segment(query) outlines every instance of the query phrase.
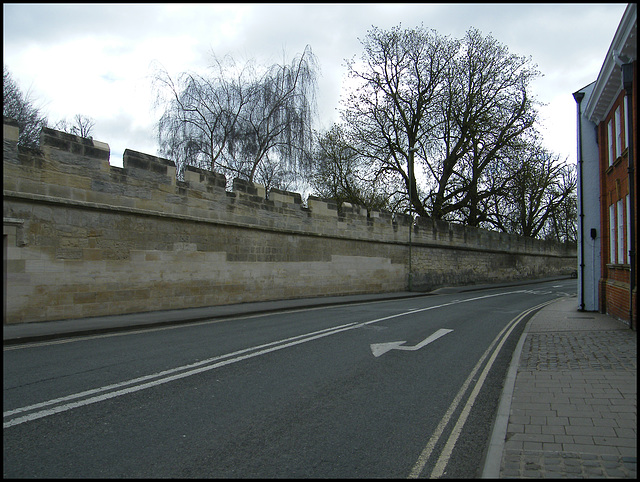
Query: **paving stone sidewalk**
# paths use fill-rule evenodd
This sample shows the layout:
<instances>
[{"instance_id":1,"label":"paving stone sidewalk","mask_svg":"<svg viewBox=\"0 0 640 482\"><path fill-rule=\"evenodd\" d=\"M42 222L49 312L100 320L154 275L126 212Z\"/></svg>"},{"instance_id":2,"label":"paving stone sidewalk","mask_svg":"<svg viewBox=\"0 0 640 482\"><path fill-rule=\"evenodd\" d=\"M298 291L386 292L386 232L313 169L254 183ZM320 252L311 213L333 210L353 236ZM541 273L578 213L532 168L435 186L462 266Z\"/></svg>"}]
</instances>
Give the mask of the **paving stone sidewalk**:
<instances>
[{"instance_id":1,"label":"paving stone sidewalk","mask_svg":"<svg viewBox=\"0 0 640 482\"><path fill-rule=\"evenodd\" d=\"M527 326L512 397L500 469L500 478L637 478L637 333L621 322L609 316L597 313L578 312L576 297L559 300L537 313Z\"/></svg>"}]
</instances>

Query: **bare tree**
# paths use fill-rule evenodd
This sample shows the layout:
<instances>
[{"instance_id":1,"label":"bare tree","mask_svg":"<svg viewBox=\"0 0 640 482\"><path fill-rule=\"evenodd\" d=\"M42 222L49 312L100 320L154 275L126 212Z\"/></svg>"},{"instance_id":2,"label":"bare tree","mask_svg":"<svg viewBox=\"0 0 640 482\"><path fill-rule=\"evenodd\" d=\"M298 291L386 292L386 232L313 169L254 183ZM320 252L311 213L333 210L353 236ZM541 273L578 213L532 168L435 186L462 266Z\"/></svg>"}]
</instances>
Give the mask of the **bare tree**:
<instances>
[{"instance_id":1,"label":"bare tree","mask_svg":"<svg viewBox=\"0 0 640 482\"><path fill-rule=\"evenodd\" d=\"M47 118L35 104L30 92L23 94L18 85L11 75L6 65L3 65L3 116L13 119L17 122L20 130L19 145L32 148L38 148L40 140L40 134L42 127L47 126Z\"/></svg>"},{"instance_id":2,"label":"bare tree","mask_svg":"<svg viewBox=\"0 0 640 482\"><path fill-rule=\"evenodd\" d=\"M59 121L54 125L54 129L60 130L83 138L92 139L92 132L96 122L90 117L80 114L76 114L72 123L69 122L65 119Z\"/></svg>"},{"instance_id":3,"label":"bare tree","mask_svg":"<svg viewBox=\"0 0 640 482\"><path fill-rule=\"evenodd\" d=\"M344 202L355 204L365 207L368 211L385 209L389 207L388 199L383 190L379 188L378 182L368 174L358 153L349 143L341 126L335 124L330 130L321 135L317 141L313 157L313 163L309 173L309 181L315 195L336 201L339 209Z\"/></svg>"},{"instance_id":4,"label":"bare tree","mask_svg":"<svg viewBox=\"0 0 640 482\"><path fill-rule=\"evenodd\" d=\"M30 92L23 94L8 70L4 65L3 74L3 116L17 120L20 131L19 144L26 147L39 148L41 129L48 126L48 120L42 112L40 107L36 107ZM96 122L88 116L76 114L72 123L63 119L54 124L53 128L85 138L91 139L92 131Z\"/></svg>"},{"instance_id":5,"label":"bare tree","mask_svg":"<svg viewBox=\"0 0 640 482\"><path fill-rule=\"evenodd\" d=\"M539 74L526 58L508 53L508 49L490 36L483 37L477 29L471 29L467 33L454 60L447 72L437 141L430 145L429 155L424 158L429 171L437 182L437 187L429 196L430 211L434 217L445 218L452 212L463 218L465 224L478 226L486 216L481 210L483 200L498 193L504 186L507 179L502 176L505 151L522 142L520 138L533 130L538 116L529 88L530 83Z\"/></svg>"},{"instance_id":6,"label":"bare tree","mask_svg":"<svg viewBox=\"0 0 640 482\"><path fill-rule=\"evenodd\" d=\"M164 111L158 123L158 136L161 154L173 160L178 167L178 176L182 177L186 164L214 171L222 171L226 174L230 171L239 171L234 162L235 154L233 147L238 117L247 102L244 89L245 70L237 71L235 64L229 56L221 60L214 57L210 76L206 77L191 73L182 73L175 82L166 70L158 69L155 75L157 103Z\"/></svg>"},{"instance_id":7,"label":"bare tree","mask_svg":"<svg viewBox=\"0 0 640 482\"><path fill-rule=\"evenodd\" d=\"M529 144L523 148L508 167L511 174L508 186L500 196L495 198L495 202L488 218L491 225L499 230L529 237L538 237L563 241L575 241L576 188L577 184L575 168L561 161L549 151L538 144Z\"/></svg>"},{"instance_id":8,"label":"bare tree","mask_svg":"<svg viewBox=\"0 0 640 482\"><path fill-rule=\"evenodd\" d=\"M368 160L369 169L376 174L376 179L386 179L386 183L396 186L399 179L404 186L406 199L411 203L418 214L424 216L428 215L421 201L414 170L412 151L419 148L424 152L439 121L436 114L442 100L443 86L447 69L455 54L457 44L431 30L421 28L401 30L398 26L386 32L374 26L363 41L364 51L362 62L347 61L350 77L355 83L342 111L342 118L348 126L352 143L363 157ZM407 199L411 191L411 200Z\"/></svg>"},{"instance_id":9,"label":"bare tree","mask_svg":"<svg viewBox=\"0 0 640 482\"><path fill-rule=\"evenodd\" d=\"M545 234L546 239L550 239L562 242L576 243L578 238L577 233L577 198L575 186L571 193L566 196L561 202L557 204L550 217L549 228ZM565 184L573 183L574 187L576 184L576 174L574 165L566 165L563 175Z\"/></svg>"},{"instance_id":10,"label":"bare tree","mask_svg":"<svg viewBox=\"0 0 640 482\"><path fill-rule=\"evenodd\" d=\"M249 180L253 180L259 165L267 158L275 159L288 170L294 171L298 168L308 166L313 142L312 120L315 113L316 60L308 46L303 53L292 61L291 65L272 65L261 78L250 87L250 106L241 113L241 124L244 129L242 133L241 151L250 163Z\"/></svg>"},{"instance_id":11,"label":"bare tree","mask_svg":"<svg viewBox=\"0 0 640 482\"><path fill-rule=\"evenodd\" d=\"M354 60L348 63L350 77L358 82L345 103L342 116L349 129L353 144L370 162L370 169L376 171L380 177L402 181L405 187L405 198L419 215L459 221L477 226L487 217L483 210L489 199L502 189L508 179L500 175L505 151L518 142L519 137L534 128L537 115L534 102L529 92L529 84L538 74L529 59L509 54L507 49L489 36L485 37L472 28L462 40L451 39L421 28L402 30L398 27L385 32L373 27L363 42L364 49L363 61L358 65ZM424 169L427 178L421 187L416 181L416 167ZM415 165L410 164L414 157L409 154L415 152Z\"/></svg>"},{"instance_id":12,"label":"bare tree","mask_svg":"<svg viewBox=\"0 0 640 482\"><path fill-rule=\"evenodd\" d=\"M289 65L273 65L259 75L253 62L239 68L229 56L220 61L215 58L210 75L182 74L175 82L165 70L159 70L155 77L158 94L158 103L164 110L157 127L161 153L175 161L181 174L187 164L221 172L230 177L240 177L275 187L290 184L298 169L308 163L312 142L312 118L315 113L316 61L309 47Z\"/></svg>"}]
</instances>

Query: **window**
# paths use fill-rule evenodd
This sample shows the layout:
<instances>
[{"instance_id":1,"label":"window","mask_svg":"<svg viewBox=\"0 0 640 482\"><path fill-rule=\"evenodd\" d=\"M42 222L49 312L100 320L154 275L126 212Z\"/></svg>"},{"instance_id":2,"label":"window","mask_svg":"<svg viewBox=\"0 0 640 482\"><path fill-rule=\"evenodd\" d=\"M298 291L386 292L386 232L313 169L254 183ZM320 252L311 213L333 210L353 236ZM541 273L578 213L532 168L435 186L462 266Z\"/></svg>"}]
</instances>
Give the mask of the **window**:
<instances>
[{"instance_id":1,"label":"window","mask_svg":"<svg viewBox=\"0 0 640 482\"><path fill-rule=\"evenodd\" d=\"M623 140L622 135L621 110L619 105L615 111L615 128L616 150L616 157L620 155L623 150L622 142Z\"/></svg>"},{"instance_id":2,"label":"window","mask_svg":"<svg viewBox=\"0 0 640 482\"><path fill-rule=\"evenodd\" d=\"M609 238L610 256L610 263L615 265L616 259L616 246L615 241L616 229L615 204L611 204L609 208L609 226L610 234Z\"/></svg>"},{"instance_id":3,"label":"window","mask_svg":"<svg viewBox=\"0 0 640 482\"><path fill-rule=\"evenodd\" d=\"M628 96L624 96L624 109L625 119L628 118L628 114L630 107L628 101ZM629 130L625 120L625 129L624 127L625 135L625 143L624 145L627 149L629 145Z\"/></svg>"},{"instance_id":4,"label":"window","mask_svg":"<svg viewBox=\"0 0 640 482\"><path fill-rule=\"evenodd\" d=\"M609 158L608 162L609 166L613 165L614 162L616 158L615 154L615 150L613 132L613 128L612 121L608 121L608 136Z\"/></svg>"},{"instance_id":5,"label":"window","mask_svg":"<svg viewBox=\"0 0 640 482\"><path fill-rule=\"evenodd\" d=\"M617 262L621 264L624 263L626 258L624 252L625 229L624 218L624 202L621 198L617 203Z\"/></svg>"}]
</instances>

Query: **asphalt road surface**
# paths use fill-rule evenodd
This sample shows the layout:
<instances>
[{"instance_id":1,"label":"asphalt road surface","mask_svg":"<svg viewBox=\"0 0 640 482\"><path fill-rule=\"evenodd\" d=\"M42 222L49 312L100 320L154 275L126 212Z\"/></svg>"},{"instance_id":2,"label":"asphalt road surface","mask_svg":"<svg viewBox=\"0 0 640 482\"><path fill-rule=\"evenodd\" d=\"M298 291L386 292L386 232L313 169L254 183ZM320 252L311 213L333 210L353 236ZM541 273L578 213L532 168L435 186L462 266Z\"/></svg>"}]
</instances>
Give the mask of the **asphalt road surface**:
<instances>
[{"instance_id":1,"label":"asphalt road surface","mask_svg":"<svg viewBox=\"0 0 640 482\"><path fill-rule=\"evenodd\" d=\"M408 299L316 308L112 334L91 336L5 347L3 354L3 477L173 477L348 478L479 477L511 355L527 321L536 308L559 297L575 295L576 280L559 281L454 294L437 294Z\"/></svg>"}]
</instances>

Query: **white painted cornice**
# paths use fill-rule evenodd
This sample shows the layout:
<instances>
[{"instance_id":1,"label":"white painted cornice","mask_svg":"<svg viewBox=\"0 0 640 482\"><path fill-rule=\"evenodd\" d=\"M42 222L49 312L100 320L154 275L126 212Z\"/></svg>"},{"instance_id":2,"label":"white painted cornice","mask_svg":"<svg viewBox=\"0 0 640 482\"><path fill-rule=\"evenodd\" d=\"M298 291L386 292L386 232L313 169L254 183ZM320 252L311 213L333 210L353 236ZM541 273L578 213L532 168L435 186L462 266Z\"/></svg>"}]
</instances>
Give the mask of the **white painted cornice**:
<instances>
[{"instance_id":1,"label":"white painted cornice","mask_svg":"<svg viewBox=\"0 0 640 482\"><path fill-rule=\"evenodd\" d=\"M612 41L599 74L592 94L585 108L584 113L589 120L597 124L605 118L611 109L615 100L622 89L621 68L615 63L614 52L627 57L635 62L637 58L637 7L636 3L630 3L627 7Z\"/></svg>"}]
</instances>

